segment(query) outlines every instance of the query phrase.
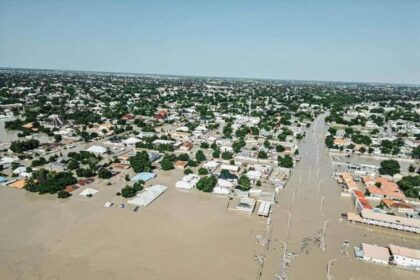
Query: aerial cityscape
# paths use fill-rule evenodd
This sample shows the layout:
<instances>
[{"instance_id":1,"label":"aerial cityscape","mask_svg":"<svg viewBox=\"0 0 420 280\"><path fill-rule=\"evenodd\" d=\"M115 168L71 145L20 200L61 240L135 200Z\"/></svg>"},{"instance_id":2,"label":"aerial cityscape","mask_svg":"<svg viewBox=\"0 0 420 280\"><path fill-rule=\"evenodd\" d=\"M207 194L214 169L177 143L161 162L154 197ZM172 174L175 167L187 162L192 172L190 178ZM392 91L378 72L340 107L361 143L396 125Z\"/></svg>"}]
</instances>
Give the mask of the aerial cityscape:
<instances>
[{"instance_id":1,"label":"aerial cityscape","mask_svg":"<svg viewBox=\"0 0 420 280\"><path fill-rule=\"evenodd\" d=\"M196 51L175 51L172 56L161 49L148 55L162 55L166 63L136 55L134 49L127 48L127 54L119 54L124 63L112 62L103 67L95 62L107 48L99 46L109 39L93 32L88 44L97 37L98 42L81 52L79 42L85 36L72 34L74 28L81 28L75 20L70 29L65 26L82 2L58 4L47 1L38 3L1 1L6 20L0 20L0 32L7 37L0 46L0 279L275 279L419 279L420 273L420 58L417 53L401 55L401 61L411 58L413 62L379 70L369 62L349 76L339 67L330 73L321 65L301 72L265 59L271 52L260 52L260 44L237 49L239 59L235 67L230 56L220 68L214 66L224 60L215 52L199 61ZM173 18L208 8L209 14L173 22L171 36L162 25L155 25L177 47L185 23L199 46L213 40L201 39L200 29L210 21L214 24L210 29L226 39L227 55L231 52L226 36L231 29L240 34L235 20L243 19L236 11L259 18L264 26L283 8L286 24L297 20L285 16L289 13L301 16L326 9L345 9L352 14L358 14L361 3L339 5L331 1L302 5L285 1L234 1L227 3L197 3L156 1L160 4L108 1L99 7L96 1L87 1L85 12L79 17L85 28L101 32L90 20L99 16L105 27L108 20L101 19L102 14L122 13L109 20L114 24L129 21L144 31L150 27L142 21L162 6L171 8ZM395 12L420 13L420 2L403 0L400 6L384 1L383 14L374 14L375 22L381 22L385 14ZM408 28L392 36L420 35L411 24L420 20L396 16L393 23L396 31L403 25ZM47 24L62 20L64 25L51 25L51 33L20 46L21 35L31 36ZM243 54L260 58L271 72L260 71L259 63L242 64ZM74 51L56 56L56 47L75 39ZM33 17L45 15L33 24L17 22L19 13ZM112 38L136 42L138 35L122 32ZM324 64L342 63L349 69L352 63L344 58L338 63L333 52ZM378 7L379 0L362 6L368 10ZM333 19L327 16L317 25L330 25ZM141 24L130 16L140 10ZM145 41L140 45L146 49L155 43ZM219 15L213 13L221 7L228 9ZM186 61L176 70L177 59ZM413 39L413 45L420 47L418 37ZM168 12L160 11L156 15L166 16ZM266 43L279 43L274 38ZM312 23L301 21L309 28Z\"/></svg>"}]
</instances>

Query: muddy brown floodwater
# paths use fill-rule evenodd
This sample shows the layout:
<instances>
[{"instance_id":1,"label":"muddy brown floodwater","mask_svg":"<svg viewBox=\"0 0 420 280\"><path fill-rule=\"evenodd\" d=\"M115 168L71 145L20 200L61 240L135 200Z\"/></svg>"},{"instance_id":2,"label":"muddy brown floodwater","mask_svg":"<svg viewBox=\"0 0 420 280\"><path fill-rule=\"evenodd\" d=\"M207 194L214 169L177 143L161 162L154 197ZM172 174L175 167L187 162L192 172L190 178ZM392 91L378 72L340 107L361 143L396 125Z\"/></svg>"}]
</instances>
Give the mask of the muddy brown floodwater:
<instances>
[{"instance_id":1,"label":"muddy brown floodwater","mask_svg":"<svg viewBox=\"0 0 420 280\"><path fill-rule=\"evenodd\" d=\"M324 139L327 128L323 115L315 120L299 148L302 157L284 190L280 194L272 215L273 227L271 242L264 265L262 279L290 279L415 279L419 277L418 273L393 267L377 265L356 260L352 249L364 242L386 246L390 243L419 249L420 243L419 237L413 234L363 225L356 225L340 220L341 213L355 210L350 197L341 196L340 189L332 176L331 160L324 146ZM343 245L343 241L349 241L349 246Z\"/></svg>"},{"instance_id":2,"label":"muddy brown floodwater","mask_svg":"<svg viewBox=\"0 0 420 280\"><path fill-rule=\"evenodd\" d=\"M124 200L114 194L125 185L122 174L111 179L112 185L108 187L105 181L97 180L91 187L98 189L99 193L90 199L79 196L80 188L70 199L58 200L55 195L40 195L0 186L0 279L125 279L223 279L275 279L275 275L290 279L327 279L327 267L330 262L330 279L416 279L417 273L396 268L371 264L354 260L352 248L366 242L382 245L394 244L418 248L420 244L419 237L407 233L340 222L340 213L354 209L349 197L340 197L340 189L332 178L331 163L323 143L325 127L322 117L315 121L300 148L302 159L290 179L285 190L280 193L277 204L273 206L272 225L268 227L265 219L254 214L250 216L227 211L227 198L203 193L196 190L181 192L173 188L175 182L183 176L180 170L159 173L148 185L158 183L166 185L170 188L152 204L134 213L130 207L124 209L102 207L107 200L118 204ZM256 242L256 235L266 238L271 233L268 251ZM262 270L255 260L266 254ZM346 239L350 244L347 248L341 245Z\"/></svg>"}]
</instances>

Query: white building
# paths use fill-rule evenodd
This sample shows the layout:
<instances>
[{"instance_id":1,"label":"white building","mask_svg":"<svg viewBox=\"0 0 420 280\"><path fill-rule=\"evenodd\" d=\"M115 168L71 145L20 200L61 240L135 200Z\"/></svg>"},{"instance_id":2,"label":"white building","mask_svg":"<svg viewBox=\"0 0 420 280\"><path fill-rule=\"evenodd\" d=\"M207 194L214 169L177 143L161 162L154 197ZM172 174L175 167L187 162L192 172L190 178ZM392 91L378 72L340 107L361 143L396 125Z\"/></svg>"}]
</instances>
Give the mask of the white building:
<instances>
[{"instance_id":1,"label":"white building","mask_svg":"<svg viewBox=\"0 0 420 280\"><path fill-rule=\"evenodd\" d=\"M390 253L388 249L389 248L382 247L380 246L363 243L362 242L363 258L364 260L376 263L388 265L390 258Z\"/></svg>"},{"instance_id":2,"label":"white building","mask_svg":"<svg viewBox=\"0 0 420 280\"><path fill-rule=\"evenodd\" d=\"M189 190L195 187L200 178L198 175L192 174L188 174L182 178L182 180L176 182L175 187L176 188L181 189L185 189Z\"/></svg>"},{"instance_id":3,"label":"white building","mask_svg":"<svg viewBox=\"0 0 420 280\"><path fill-rule=\"evenodd\" d=\"M392 256L392 263L398 265L415 269L420 270L420 250L417 250L409 248L402 247L390 244L390 249Z\"/></svg>"},{"instance_id":4,"label":"white building","mask_svg":"<svg viewBox=\"0 0 420 280\"><path fill-rule=\"evenodd\" d=\"M99 155L103 154L107 152L107 149L104 147L98 145L94 145L92 146L85 151L87 151L97 155Z\"/></svg>"}]
</instances>

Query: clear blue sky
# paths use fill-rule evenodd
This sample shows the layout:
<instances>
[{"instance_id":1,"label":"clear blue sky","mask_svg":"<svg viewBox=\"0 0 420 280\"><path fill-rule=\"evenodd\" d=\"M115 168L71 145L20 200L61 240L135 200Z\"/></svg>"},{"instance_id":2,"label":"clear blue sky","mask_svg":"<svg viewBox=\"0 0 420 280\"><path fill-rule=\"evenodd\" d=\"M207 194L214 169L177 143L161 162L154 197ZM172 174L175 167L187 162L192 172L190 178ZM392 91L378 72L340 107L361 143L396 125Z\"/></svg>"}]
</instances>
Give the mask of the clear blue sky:
<instances>
[{"instance_id":1,"label":"clear blue sky","mask_svg":"<svg viewBox=\"0 0 420 280\"><path fill-rule=\"evenodd\" d=\"M0 67L18 67L169 74L314 80L410 83L420 84L420 1L412 0L359 0L335 0L331 1L313 0L303 1L235 0L148 1L110 0L92 1L46 1L40 0L22 1L16 0L6 1L0 0Z\"/></svg>"}]
</instances>

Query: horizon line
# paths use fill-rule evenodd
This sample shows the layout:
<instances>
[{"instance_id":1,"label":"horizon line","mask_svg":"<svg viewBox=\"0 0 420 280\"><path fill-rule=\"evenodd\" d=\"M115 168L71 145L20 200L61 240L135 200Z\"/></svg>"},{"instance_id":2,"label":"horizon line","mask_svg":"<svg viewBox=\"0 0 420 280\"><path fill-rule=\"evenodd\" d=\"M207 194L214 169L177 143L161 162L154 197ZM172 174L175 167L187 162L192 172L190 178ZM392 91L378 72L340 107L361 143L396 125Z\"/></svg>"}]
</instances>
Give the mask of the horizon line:
<instances>
[{"instance_id":1,"label":"horizon line","mask_svg":"<svg viewBox=\"0 0 420 280\"><path fill-rule=\"evenodd\" d=\"M134 75L145 76L165 76L169 77L174 76L174 77L197 78L209 78L245 80L255 80L278 81L298 82L323 83L329 83L352 84L365 84L370 85L374 84L379 85L407 86L416 87L420 87L420 84L412 83L388 82L367 82L353 81L331 80L315 80L293 79L269 78L243 77L214 76L208 75L201 75L179 74L157 73L150 73L130 72L112 71L90 70L61 69L40 68L24 67L18 67L0 66L1 70L5 69L18 70L31 70L46 71L69 72L77 72L81 73L85 72L90 73L118 74Z\"/></svg>"}]
</instances>

